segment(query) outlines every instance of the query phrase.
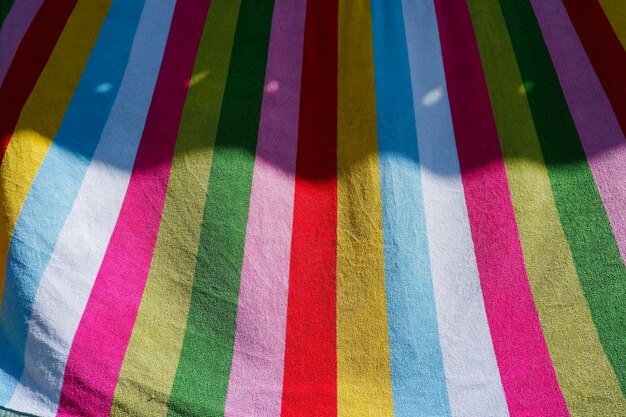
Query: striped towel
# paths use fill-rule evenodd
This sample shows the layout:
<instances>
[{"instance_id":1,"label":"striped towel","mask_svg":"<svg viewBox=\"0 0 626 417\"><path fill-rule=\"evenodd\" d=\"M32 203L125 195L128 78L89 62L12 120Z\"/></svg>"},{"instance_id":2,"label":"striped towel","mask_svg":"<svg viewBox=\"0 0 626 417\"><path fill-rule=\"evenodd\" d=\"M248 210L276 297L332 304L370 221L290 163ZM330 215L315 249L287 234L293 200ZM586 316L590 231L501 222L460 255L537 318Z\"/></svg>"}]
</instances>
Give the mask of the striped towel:
<instances>
[{"instance_id":1,"label":"striped towel","mask_svg":"<svg viewBox=\"0 0 626 417\"><path fill-rule=\"evenodd\" d=\"M0 0L0 416L111 416L375 417L398 416L625 417L626 405L626 1L613 0Z\"/></svg>"}]
</instances>

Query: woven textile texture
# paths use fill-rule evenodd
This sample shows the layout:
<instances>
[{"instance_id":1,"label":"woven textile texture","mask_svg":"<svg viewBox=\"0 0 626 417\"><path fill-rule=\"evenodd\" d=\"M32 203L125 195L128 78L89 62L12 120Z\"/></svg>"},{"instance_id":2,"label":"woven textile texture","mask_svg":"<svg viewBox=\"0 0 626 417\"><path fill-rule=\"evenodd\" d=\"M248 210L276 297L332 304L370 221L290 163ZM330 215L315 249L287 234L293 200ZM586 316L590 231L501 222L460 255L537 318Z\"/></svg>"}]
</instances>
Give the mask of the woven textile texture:
<instances>
[{"instance_id":1,"label":"woven textile texture","mask_svg":"<svg viewBox=\"0 0 626 417\"><path fill-rule=\"evenodd\" d=\"M0 416L293 417L626 417L626 1L615 0L0 0Z\"/></svg>"}]
</instances>

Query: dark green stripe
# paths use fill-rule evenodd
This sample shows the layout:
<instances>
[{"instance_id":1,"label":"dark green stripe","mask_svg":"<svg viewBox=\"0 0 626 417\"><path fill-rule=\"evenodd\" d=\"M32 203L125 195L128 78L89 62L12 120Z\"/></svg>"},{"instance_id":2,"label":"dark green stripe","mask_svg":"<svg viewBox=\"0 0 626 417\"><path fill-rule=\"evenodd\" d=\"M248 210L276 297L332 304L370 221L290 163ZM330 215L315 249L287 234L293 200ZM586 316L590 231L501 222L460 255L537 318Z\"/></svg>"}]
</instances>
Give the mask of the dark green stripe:
<instances>
[{"instance_id":1,"label":"dark green stripe","mask_svg":"<svg viewBox=\"0 0 626 417\"><path fill-rule=\"evenodd\" d=\"M624 333L626 327L626 270L588 164L575 127L530 2L526 0L501 0L502 9L509 31L527 94L562 225L571 250L582 288L590 308L591 314L607 356L615 371L623 393L626 388L626 340ZM563 314L567 314L567 306L563 306Z\"/></svg>"},{"instance_id":2,"label":"dark green stripe","mask_svg":"<svg viewBox=\"0 0 626 417\"><path fill-rule=\"evenodd\" d=\"M273 0L244 0L241 5L217 135L204 214L191 303L185 338L169 404L169 416L206 416L223 415L232 359L238 298L252 177L255 155L273 6Z\"/></svg>"},{"instance_id":3,"label":"dark green stripe","mask_svg":"<svg viewBox=\"0 0 626 417\"><path fill-rule=\"evenodd\" d=\"M0 28L1 28L3 24L5 19L14 3L14 0L0 0ZM22 0L25 1L27 0Z\"/></svg>"}]
</instances>

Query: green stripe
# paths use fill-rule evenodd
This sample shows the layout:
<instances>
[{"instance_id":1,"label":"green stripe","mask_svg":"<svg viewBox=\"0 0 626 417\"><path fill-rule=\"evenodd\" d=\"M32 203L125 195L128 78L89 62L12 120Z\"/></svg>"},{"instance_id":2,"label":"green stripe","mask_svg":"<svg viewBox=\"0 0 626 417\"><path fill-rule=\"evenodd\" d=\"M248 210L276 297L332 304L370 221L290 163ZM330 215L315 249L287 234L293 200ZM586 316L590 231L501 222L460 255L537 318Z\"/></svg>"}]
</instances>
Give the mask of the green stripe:
<instances>
[{"instance_id":1,"label":"green stripe","mask_svg":"<svg viewBox=\"0 0 626 417\"><path fill-rule=\"evenodd\" d=\"M238 297L253 168L254 164L273 5L273 0L242 0L217 135L205 207L190 310L184 342L169 405L169 416L223 415L232 359Z\"/></svg>"},{"instance_id":2,"label":"green stripe","mask_svg":"<svg viewBox=\"0 0 626 417\"><path fill-rule=\"evenodd\" d=\"M0 0L0 28L1 28L3 24L5 19L14 3L14 0ZM25 1L27 0L22 0Z\"/></svg>"},{"instance_id":3,"label":"green stripe","mask_svg":"<svg viewBox=\"0 0 626 417\"><path fill-rule=\"evenodd\" d=\"M111 416L126 416L130 415L161 416L167 414L167 406L186 330L181 324L187 321L206 195L217 129L227 77L240 0L213 0L208 13L187 96L179 130L161 223L148 279L131 339L128 346L118 381Z\"/></svg>"},{"instance_id":4,"label":"green stripe","mask_svg":"<svg viewBox=\"0 0 626 417\"><path fill-rule=\"evenodd\" d=\"M579 279L605 352L614 369L623 393L626 388L626 340L624 334L626 323L626 269L623 262L571 116L562 93L558 79L529 1L511 0L500 0L524 83L559 214L574 260Z\"/></svg>"},{"instance_id":5,"label":"green stripe","mask_svg":"<svg viewBox=\"0 0 626 417\"><path fill-rule=\"evenodd\" d=\"M528 278L546 341L561 389L572 415L587 416L617 415L625 409L619 385L599 339L579 282L571 252L555 204L552 189L532 117L528 99L523 90L523 82L498 0L468 0L481 56L505 162L509 187L515 210Z\"/></svg>"}]
</instances>

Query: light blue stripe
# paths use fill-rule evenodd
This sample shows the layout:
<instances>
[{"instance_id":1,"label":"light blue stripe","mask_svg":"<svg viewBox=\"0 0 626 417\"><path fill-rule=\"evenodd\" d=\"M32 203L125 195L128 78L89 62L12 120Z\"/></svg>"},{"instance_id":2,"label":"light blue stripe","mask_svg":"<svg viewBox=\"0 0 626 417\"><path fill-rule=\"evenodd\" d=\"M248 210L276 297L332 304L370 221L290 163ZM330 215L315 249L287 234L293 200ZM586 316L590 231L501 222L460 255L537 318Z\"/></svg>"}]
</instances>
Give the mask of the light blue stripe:
<instances>
[{"instance_id":1,"label":"light blue stripe","mask_svg":"<svg viewBox=\"0 0 626 417\"><path fill-rule=\"evenodd\" d=\"M477 415L508 415L500 382L485 314L457 152L454 131L448 98L436 11L433 0L402 0L407 41L419 149L421 160L425 212L429 243L431 266L447 389L451 413L456 416Z\"/></svg>"},{"instance_id":2,"label":"light blue stripe","mask_svg":"<svg viewBox=\"0 0 626 417\"><path fill-rule=\"evenodd\" d=\"M379 153L383 215L384 250L394 412L398 416L446 416L450 414L439 336L431 274L424 208L411 80L401 0L371 0L372 13Z\"/></svg>"},{"instance_id":3,"label":"light blue stripe","mask_svg":"<svg viewBox=\"0 0 626 417\"><path fill-rule=\"evenodd\" d=\"M114 0L110 8L80 81L55 138L37 174L25 201L15 226L9 249L2 309L0 335L0 405L5 405L10 398L23 371L25 343L34 300L45 268L49 260L60 232L70 211L89 164L103 131L124 74L138 23L144 4L142 0Z\"/></svg>"},{"instance_id":4,"label":"light blue stripe","mask_svg":"<svg viewBox=\"0 0 626 417\"><path fill-rule=\"evenodd\" d=\"M72 342L104 256L124 199L156 83L163 56L176 0L146 0L120 88L102 134L69 215L60 233L52 256L45 269L35 298L26 341L24 370L7 408L49 417L57 412L66 365ZM53 337L42 336L52 333ZM38 396L31 395L34 390Z\"/></svg>"}]
</instances>

